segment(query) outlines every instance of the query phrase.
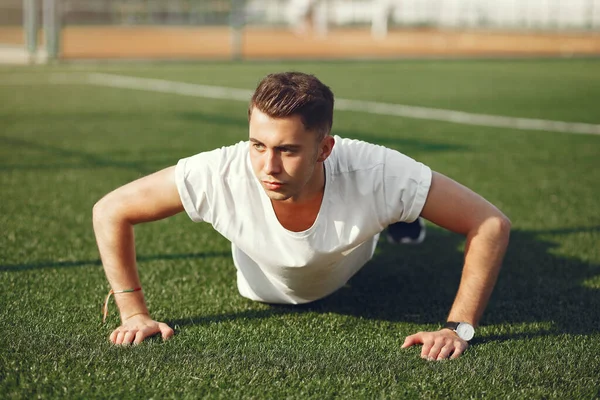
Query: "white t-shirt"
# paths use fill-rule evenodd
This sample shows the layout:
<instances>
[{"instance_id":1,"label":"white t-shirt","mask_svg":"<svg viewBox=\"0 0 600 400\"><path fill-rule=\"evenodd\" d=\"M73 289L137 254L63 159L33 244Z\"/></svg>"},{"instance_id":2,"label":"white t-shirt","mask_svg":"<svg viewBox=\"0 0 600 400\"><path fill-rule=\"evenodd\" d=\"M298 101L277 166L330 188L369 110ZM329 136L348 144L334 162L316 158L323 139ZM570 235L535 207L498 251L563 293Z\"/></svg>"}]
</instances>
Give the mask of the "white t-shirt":
<instances>
[{"instance_id":1,"label":"white t-shirt","mask_svg":"<svg viewBox=\"0 0 600 400\"><path fill-rule=\"evenodd\" d=\"M181 200L188 215L195 222L206 221L232 243L232 255L237 271L238 289L242 295L253 300L272 303L304 303L325 297L341 287L372 257L379 233L389 224L400 221L414 221L419 215L425 203L431 182L431 169L394 150L360 141L336 137L331 155L324 161L326 178L324 195L319 213L312 227L302 232L293 232L283 228L277 219L270 200L253 172L249 157L249 142L244 142L199 154L179 161L176 167L176 181Z\"/></svg>"}]
</instances>

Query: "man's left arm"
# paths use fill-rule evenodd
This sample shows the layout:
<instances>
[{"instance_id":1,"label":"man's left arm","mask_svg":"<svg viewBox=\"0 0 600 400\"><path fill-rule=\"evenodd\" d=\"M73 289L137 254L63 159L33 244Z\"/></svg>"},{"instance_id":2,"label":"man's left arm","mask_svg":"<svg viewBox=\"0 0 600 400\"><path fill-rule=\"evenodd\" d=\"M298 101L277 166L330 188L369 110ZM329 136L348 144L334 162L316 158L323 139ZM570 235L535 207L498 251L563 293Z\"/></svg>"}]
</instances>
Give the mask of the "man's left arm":
<instances>
[{"instance_id":1,"label":"man's left arm","mask_svg":"<svg viewBox=\"0 0 600 400\"><path fill-rule=\"evenodd\" d=\"M431 187L425 204L420 216L441 227L466 236L464 264L459 288L447 321L464 322L476 326L484 311L494 287L509 240L510 220L494 206L482 197L444 175L433 172ZM438 360L458 357L468 348L468 343L460 338L454 331L445 328L434 332L421 332L407 337L402 348L422 343L421 357L430 360Z\"/></svg>"}]
</instances>

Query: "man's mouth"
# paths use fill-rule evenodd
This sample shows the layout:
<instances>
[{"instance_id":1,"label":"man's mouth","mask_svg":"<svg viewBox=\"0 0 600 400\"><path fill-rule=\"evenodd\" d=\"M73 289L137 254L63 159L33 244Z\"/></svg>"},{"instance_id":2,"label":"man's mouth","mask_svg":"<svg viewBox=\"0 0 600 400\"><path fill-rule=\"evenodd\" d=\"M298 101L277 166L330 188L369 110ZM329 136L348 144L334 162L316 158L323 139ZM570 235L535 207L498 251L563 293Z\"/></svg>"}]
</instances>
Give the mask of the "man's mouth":
<instances>
[{"instance_id":1,"label":"man's mouth","mask_svg":"<svg viewBox=\"0 0 600 400\"><path fill-rule=\"evenodd\" d=\"M276 190L282 187L283 185L283 183L282 182L272 181L267 181L263 180L263 185L268 189L272 190Z\"/></svg>"}]
</instances>

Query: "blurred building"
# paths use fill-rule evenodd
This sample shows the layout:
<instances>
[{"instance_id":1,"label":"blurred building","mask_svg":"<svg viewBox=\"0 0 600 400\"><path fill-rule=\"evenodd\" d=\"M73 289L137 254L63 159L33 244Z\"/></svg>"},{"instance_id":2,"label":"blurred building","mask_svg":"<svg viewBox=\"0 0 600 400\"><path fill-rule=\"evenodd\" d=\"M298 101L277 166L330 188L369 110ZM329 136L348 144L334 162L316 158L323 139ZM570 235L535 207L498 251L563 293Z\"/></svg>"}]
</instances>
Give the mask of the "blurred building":
<instances>
[{"instance_id":1,"label":"blurred building","mask_svg":"<svg viewBox=\"0 0 600 400\"><path fill-rule=\"evenodd\" d=\"M131 58L265 58L350 56L359 57L466 54L486 53L485 43L489 43L488 54L599 54L600 0L256 0L1 0L0 5L0 60L7 58L7 54L27 60L123 57ZM515 35L528 38L510 43Z\"/></svg>"}]
</instances>

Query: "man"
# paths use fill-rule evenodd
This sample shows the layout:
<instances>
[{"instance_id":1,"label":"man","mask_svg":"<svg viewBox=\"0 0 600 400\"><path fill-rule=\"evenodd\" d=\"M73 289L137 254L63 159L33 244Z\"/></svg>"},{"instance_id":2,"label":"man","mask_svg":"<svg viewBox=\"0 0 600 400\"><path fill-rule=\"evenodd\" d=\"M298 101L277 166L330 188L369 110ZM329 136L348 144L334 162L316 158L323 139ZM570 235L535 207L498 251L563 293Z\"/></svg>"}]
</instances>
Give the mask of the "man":
<instances>
[{"instance_id":1,"label":"man","mask_svg":"<svg viewBox=\"0 0 600 400\"><path fill-rule=\"evenodd\" d=\"M371 29L372 37L379 39L383 39L387 36L388 32L388 22L393 11L398 5L399 0L374 0L372 6Z\"/></svg>"},{"instance_id":2,"label":"man","mask_svg":"<svg viewBox=\"0 0 600 400\"><path fill-rule=\"evenodd\" d=\"M326 36L328 32L328 14L329 8L328 1L324 0L293 0L289 2L290 10L290 19L296 33L300 35L311 33L315 33L321 36Z\"/></svg>"},{"instance_id":3,"label":"man","mask_svg":"<svg viewBox=\"0 0 600 400\"><path fill-rule=\"evenodd\" d=\"M132 225L165 218L185 210L193 221L206 221L231 242L239 292L243 296L260 302L297 304L320 299L339 289L372 257L381 231L391 225L390 236L399 240L397 223L418 221L419 216L467 237L464 268L457 295L448 317L449 326L434 332L421 332L407 337L403 347L423 344L421 357L434 360L459 357L464 351L491 294L508 241L510 222L496 207L465 187L394 150L358 141L331 136L334 97L330 89L313 76L300 73L271 74L260 82L249 104L249 141L182 159L176 165L130 183L106 195L94 206L94 228L104 268L120 311L122 325L111 333L110 340L116 344L138 344L148 337L160 333L165 340L174 334L166 324L153 321L145 304L136 267ZM409 226L420 228L417 222Z\"/></svg>"}]
</instances>

